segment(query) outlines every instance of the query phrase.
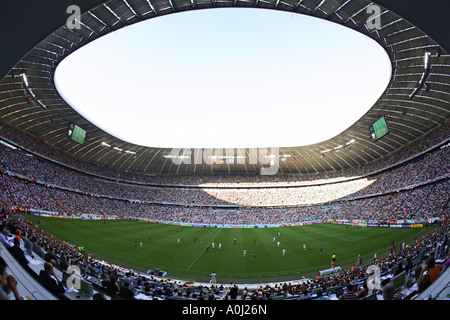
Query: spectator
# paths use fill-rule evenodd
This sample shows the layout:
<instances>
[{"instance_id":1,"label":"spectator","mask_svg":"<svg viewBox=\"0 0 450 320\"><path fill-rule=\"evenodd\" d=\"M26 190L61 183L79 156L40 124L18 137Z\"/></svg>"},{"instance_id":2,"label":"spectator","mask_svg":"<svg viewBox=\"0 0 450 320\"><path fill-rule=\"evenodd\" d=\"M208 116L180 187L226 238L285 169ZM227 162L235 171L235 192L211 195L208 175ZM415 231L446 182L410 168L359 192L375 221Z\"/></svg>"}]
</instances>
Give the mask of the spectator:
<instances>
[{"instance_id":1,"label":"spectator","mask_svg":"<svg viewBox=\"0 0 450 320\"><path fill-rule=\"evenodd\" d=\"M113 296L118 294L119 290L120 290L118 285L114 276L110 276L109 281L102 281L102 286L104 287L108 294Z\"/></svg>"},{"instance_id":2,"label":"spectator","mask_svg":"<svg viewBox=\"0 0 450 320\"><path fill-rule=\"evenodd\" d=\"M389 283L388 283L382 287L382 290L383 300L394 300L394 296L395 292L393 284Z\"/></svg>"},{"instance_id":3,"label":"spectator","mask_svg":"<svg viewBox=\"0 0 450 320\"><path fill-rule=\"evenodd\" d=\"M123 277L123 281L127 283L132 284L135 280L136 279L132 274L131 272L127 272L125 275L125 277Z\"/></svg>"},{"instance_id":4,"label":"spectator","mask_svg":"<svg viewBox=\"0 0 450 320\"><path fill-rule=\"evenodd\" d=\"M3 245L7 248L9 248L13 246L13 244L8 240L7 235L8 237L8 232L4 224L1 224L0 227L0 240Z\"/></svg>"},{"instance_id":5,"label":"spectator","mask_svg":"<svg viewBox=\"0 0 450 320\"><path fill-rule=\"evenodd\" d=\"M405 271L408 273L413 269L413 264L410 257L408 256L406 259Z\"/></svg>"},{"instance_id":6,"label":"spectator","mask_svg":"<svg viewBox=\"0 0 450 320\"><path fill-rule=\"evenodd\" d=\"M32 276L36 276L36 273L28 266L29 262L20 246L20 242L19 238L15 237L13 240L14 245L10 248L9 249L9 250L11 254L20 265L29 272Z\"/></svg>"},{"instance_id":7,"label":"spectator","mask_svg":"<svg viewBox=\"0 0 450 320\"><path fill-rule=\"evenodd\" d=\"M59 270L61 270L58 261L58 259L54 252L54 248L52 247L48 248L47 248L46 252L44 255L44 259L46 262L50 262Z\"/></svg>"},{"instance_id":8,"label":"spectator","mask_svg":"<svg viewBox=\"0 0 450 320\"><path fill-rule=\"evenodd\" d=\"M417 282L419 292L422 292L428 287L439 277L440 273L440 268L439 266L435 264L435 260L433 256L431 256L427 258L425 265L421 273Z\"/></svg>"},{"instance_id":9,"label":"spectator","mask_svg":"<svg viewBox=\"0 0 450 320\"><path fill-rule=\"evenodd\" d=\"M18 291L17 286L18 282L17 281L12 275L8 275L7 272L7 264L5 260L1 257L0 258L0 286L1 284L0 293L0 300L11 300L9 296L10 293L12 292L16 300L22 300L22 299Z\"/></svg>"},{"instance_id":10,"label":"spectator","mask_svg":"<svg viewBox=\"0 0 450 320\"><path fill-rule=\"evenodd\" d=\"M151 294L153 293L149 285L150 284L145 284L143 290L144 293L147 294ZM189 294L186 295L189 296Z\"/></svg>"},{"instance_id":11,"label":"spectator","mask_svg":"<svg viewBox=\"0 0 450 320\"><path fill-rule=\"evenodd\" d=\"M65 290L62 283L57 278L54 272L54 270L53 265L49 262L45 262L44 265L44 270L41 270L38 279L40 283L52 293L57 296L60 297L65 293Z\"/></svg>"},{"instance_id":12,"label":"spectator","mask_svg":"<svg viewBox=\"0 0 450 320\"><path fill-rule=\"evenodd\" d=\"M67 270L69 266L69 264L67 256L64 254L62 257L61 262L60 260L59 266L61 271L67 271Z\"/></svg>"},{"instance_id":13,"label":"spectator","mask_svg":"<svg viewBox=\"0 0 450 320\"><path fill-rule=\"evenodd\" d=\"M102 293L98 292L93 295L93 300L107 300L106 296Z\"/></svg>"},{"instance_id":14,"label":"spectator","mask_svg":"<svg viewBox=\"0 0 450 320\"><path fill-rule=\"evenodd\" d=\"M344 293L340 296L339 300L355 300L358 298L355 292L354 291L354 286L353 284L349 284L346 289L347 289L345 293Z\"/></svg>"},{"instance_id":15,"label":"spectator","mask_svg":"<svg viewBox=\"0 0 450 320\"><path fill-rule=\"evenodd\" d=\"M119 292L119 296L122 298L129 300L133 300L134 298L134 293L130 288L130 283L127 281L126 280L120 289Z\"/></svg>"},{"instance_id":16,"label":"spectator","mask_svg":"<svg viewBox=\"0 0 450 320\"><path fill-rule=\"evenodd\" d=\"M360 299L366 297L368 293L368 288L367 283L365 280L363 283L363 289L359 292L357 296L359 300Z\"/></svg>"},{"instance_id":17,"label":"spectator","mask_svg":"<svg viewBox=\"0 0 450 320\"><path fill-rule=\"evenodd\" d=\"M403 265L401 261L398 264L397 269L394 273L394 276L397 276L398 275L405 270L403 267Z\"/></svg>"},{"instance_id":18,"label":"spectator","mask_svg":"<svg viewBox=\"0 0 450 320\"><path fill-rule=\"evenodd\" d=\"M237 297L239 290L238 292L238 287L235 285L234 284L230 290L229 295L230 293L230 299L235 300L237 299Z\"/></svg>"},{"instance_id":19,"label":"spectator","mask_svg":"<svg viewBox=\"0 0 450 320\"><path fill-rule=\"evenodd\" d=\"M39 244L37 240L36 238L34 242L33 243L32 241L33 247L32 251L38 255L39 257L44 258L45 256L45 251Z\"/></svg>"}]
</instances>

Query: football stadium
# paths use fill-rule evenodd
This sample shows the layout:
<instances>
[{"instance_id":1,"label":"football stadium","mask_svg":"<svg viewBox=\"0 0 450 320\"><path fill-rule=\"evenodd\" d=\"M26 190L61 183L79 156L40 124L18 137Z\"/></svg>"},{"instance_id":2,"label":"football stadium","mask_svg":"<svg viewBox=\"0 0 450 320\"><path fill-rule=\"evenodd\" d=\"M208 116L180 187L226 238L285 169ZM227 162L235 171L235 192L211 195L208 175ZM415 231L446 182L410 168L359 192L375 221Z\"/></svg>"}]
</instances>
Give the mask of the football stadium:
<instances>
[{"instance_id":1,"label":"football stadium","mask_svg":"<svg viewBox=\"0 0 450 320\"><path fill-rule=\"evenodd\" d=\"M426 0L130 0L20 1L1 3L0 120L0 181L1 225L0 266L3 300L161 300L180 301L217 300L257 302L273 300L448 300L450 296L449 242L450 182L450 73L449 4ZM264 304L255 309L184 309L179 315L221 312L234 315L265 314Z\"/></svg>"}]
</instances>

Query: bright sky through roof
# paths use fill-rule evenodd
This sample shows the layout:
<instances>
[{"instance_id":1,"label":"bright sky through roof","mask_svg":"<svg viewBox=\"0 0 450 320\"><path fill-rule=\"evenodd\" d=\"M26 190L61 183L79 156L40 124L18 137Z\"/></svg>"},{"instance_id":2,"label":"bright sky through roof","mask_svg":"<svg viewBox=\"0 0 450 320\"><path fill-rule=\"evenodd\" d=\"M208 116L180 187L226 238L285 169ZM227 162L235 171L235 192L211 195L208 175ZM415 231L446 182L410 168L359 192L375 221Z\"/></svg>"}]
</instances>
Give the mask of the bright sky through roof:
<instances>
[{"instance_id":1,"label":"bright sky through roof","mask_svg":"<svg viewBox=\"0 0 450 320\"><path fill-rule=\"evenodd\" d=\"M229 8L189 11L155 18L118 30L94 41L71 54L58 65L55 74L55 82L58 92L79 113L110 134L125 141L144 146L170 148L241 148L302 146L324 141L342 132L364 115L377 101L388 85L391 74L390 60L383 48L370 38L340 25L312 17L273 10Z\"/></svg>"}]
</instances>

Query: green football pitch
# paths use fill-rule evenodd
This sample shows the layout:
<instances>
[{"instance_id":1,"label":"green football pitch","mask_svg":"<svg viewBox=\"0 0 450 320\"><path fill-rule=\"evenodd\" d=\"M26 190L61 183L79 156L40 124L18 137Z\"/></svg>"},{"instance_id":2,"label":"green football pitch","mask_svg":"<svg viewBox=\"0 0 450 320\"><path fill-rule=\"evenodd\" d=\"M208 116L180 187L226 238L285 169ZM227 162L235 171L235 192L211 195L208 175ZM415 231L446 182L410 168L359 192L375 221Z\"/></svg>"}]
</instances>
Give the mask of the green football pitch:
<instances>
[{"instance_id":1,"label":"green football pitch","mask_svg":"<svg viewBox=\"0 0 450 320\"><path fill-rule=\"evenodd\" d=\"M363 264L371 264L375 251L380 258L389 254L392 241L397 241L397 248L403 243L410 244L435 228L414 228L362 227L327 224L319 224L293 227L240 229L188 227L158 224L131 220L111 220L107 221L49 218L26 215L27 219L40 222L39 228L59 241L65 241L76 246L84 246L85 252L95 258L124 267L144 272L154 268L166 271L168 278L180 279L190 281L209 281L211 272L216 272L218 283L258 283L294 280L316 276L319 270L331 268L331 255L336 253L336 265L345 269L350 267L356 263L357 255L361 255ZM306 244L305 251L302 244ZM246 249L246 256L242 255ZM285 247L286 253L282 255Z\"/></svg>"}]
</instances>

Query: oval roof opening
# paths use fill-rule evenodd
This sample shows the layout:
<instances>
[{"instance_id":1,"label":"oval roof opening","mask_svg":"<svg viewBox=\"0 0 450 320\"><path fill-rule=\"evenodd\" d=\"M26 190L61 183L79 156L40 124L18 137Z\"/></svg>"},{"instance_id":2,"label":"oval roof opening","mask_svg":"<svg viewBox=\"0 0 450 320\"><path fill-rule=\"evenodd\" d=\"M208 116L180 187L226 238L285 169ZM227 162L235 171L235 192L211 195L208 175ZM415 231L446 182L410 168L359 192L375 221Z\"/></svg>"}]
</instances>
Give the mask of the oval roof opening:
<instances>
[{"instance_id":1,"label":"oval roof opening","mask_svg":"<svg viewBox=\"0 0 450 320\"><path fill-rule=\"evenodd\" d=\"M127 142L143 146L163 148L232 148L297 147L321 142L336 136L361 118L375 103L386 89L391 77L391 61L382 47L367 36L335 23L312 17L287 12L249 8L223 8L189 11L153 18L118 30L91 42L68 56L57 67L55 73L55 85L59 93L72 108L95 125L112 135Z\"/></svg>"}]
</instances>

